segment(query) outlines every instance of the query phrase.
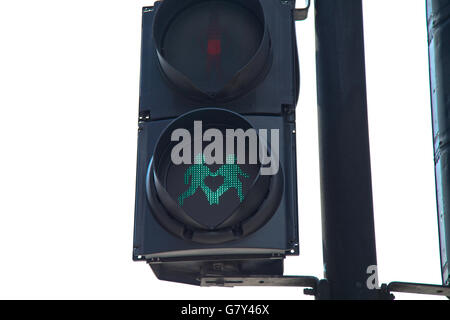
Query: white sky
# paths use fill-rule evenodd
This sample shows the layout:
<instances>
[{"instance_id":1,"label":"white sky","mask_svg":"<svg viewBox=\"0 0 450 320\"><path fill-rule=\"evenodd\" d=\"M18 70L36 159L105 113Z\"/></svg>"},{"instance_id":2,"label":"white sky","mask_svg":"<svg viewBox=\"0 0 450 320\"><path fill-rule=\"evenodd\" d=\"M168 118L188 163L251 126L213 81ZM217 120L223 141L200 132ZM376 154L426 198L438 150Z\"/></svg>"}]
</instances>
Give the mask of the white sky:
<instances>
[{"instance_id":1,"label":"white sky","mask_svg":"<svg viewBox=\"0 0 450 320\"><path fill-rule=\"evenodd\" d=\"M2 154L0 170L0 279L0 298L122 298L153 299L307 299L299 288L200 288L158 281L145 264L131 262L134 202L137 120L139 84L141 7L153 3L149 1L55 1L5 1L0 4L0 143ZM440 274L434 182L432 140L428 77L425 4L422 0L365 1L366 54L375 215L380 283L406 281L441 284ZM323 276L322 263L315 68L314 15L311 11L309 20L297 23L301 73L301 96L298 108L298 172L301 257L286 259L285 274ZM423 296L396 294L399 299L428 298Z\"/></svg>"}]
</instances>

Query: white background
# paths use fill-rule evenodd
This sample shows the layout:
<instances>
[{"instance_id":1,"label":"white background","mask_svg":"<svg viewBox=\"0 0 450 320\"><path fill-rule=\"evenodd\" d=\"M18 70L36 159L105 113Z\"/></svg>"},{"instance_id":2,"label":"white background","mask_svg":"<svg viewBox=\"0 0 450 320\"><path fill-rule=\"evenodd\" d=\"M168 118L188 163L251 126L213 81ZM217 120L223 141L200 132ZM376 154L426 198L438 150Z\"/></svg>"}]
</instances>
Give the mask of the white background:
<instances>
[{"instance_id":1,"label":"white background","mask_svg":"<svg viewBox=\"0 0 450 320\"><path fill-rule=\"evenodd\" d=\"M209 299L311 299L295 288L200 288L158 281L145 263L131 262L132 247L140 60L141 8L153 1L93 1L17 1L1 1L0 11L0 298L66 298ZM376 229L380 283L406 281L441 284L440 275L435 198L431 123L428 76L425 2L420 0L364 0L368 90ZM298 172L301 256L286 260L286 274L323 276L322 261L315 69L314 15L312 11L308 20L297 24L302 84L297 116L298 126ZM427 297L397 294L398 298L414 299Z\"/></svg>"}]
</instances>

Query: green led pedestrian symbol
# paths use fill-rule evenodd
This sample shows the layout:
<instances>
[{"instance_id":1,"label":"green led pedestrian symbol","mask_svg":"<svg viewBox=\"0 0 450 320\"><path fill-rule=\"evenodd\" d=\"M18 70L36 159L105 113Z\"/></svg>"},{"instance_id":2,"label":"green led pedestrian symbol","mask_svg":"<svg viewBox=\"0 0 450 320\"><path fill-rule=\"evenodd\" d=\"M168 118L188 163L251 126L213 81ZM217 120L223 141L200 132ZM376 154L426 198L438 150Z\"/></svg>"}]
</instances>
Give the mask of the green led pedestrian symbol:
<instances>
[{"instance_id":1,"label":"green led pedestrian symbol","mask_svg":"<svg viewBox=\"0 0 450 320\"><path fill-rule=\"evenodd\" d=\"M242 187L242 183L238 177L242 176L249 179L249 174L244 173L236 162L236 158L235 155L227 155L226 163L215 172L212 172L205 164L205 160L203 154L198 154L194 160L194 164L186 170L184 177L184 183L188 186L190 177L192 176L189 188L179 197L178 201L180 206L183 206L184 200L194 195L198 188L201 188L209 201L210 205L219 204L222 195L231 189L236 189L240 202L244 201L244 197ZM204 181L208 176L214 177L223 176L225 182L214 192L206 185Z\"/></svg>"},{"instance_id":2,"label":"green led pedestrian symbol","mask_svg":"<svg viewBox=\"0 0 450 320\"><path fill-rule=\"evenodd\" d=\"M219 204L220 197L226 192L230 189L236 189L241 203L244 199L242 188L242 183L239 179L239 175L247 178L250 176L243 172L240 167L236 163L236 159L235 155L227 155L226 162L218 171L212 174L213 177L222 176L224 177L224 183L219 188L216 192L211 195L210 204Z\"/></svg>"},{"instance_id":3,"label":"green led pedestrian symbol","mask_svg":"<svg viewBox=\"0 0 450 320\"><path fill-rule=\"evenodd\" d=\"M188 189L179 197L178 201L181 207L183 206L184 200L194 195L198 188L201 188L208 198L208 201L212 191L204 182L206 177L211 176L211 172L209 168L205 164L205 157L201 154L196 155L194 160L194 164L186 170L184 177L184 181L187 186L189 183L189 179L192 175L191 183Z\"/></svg>"}]
</instances>

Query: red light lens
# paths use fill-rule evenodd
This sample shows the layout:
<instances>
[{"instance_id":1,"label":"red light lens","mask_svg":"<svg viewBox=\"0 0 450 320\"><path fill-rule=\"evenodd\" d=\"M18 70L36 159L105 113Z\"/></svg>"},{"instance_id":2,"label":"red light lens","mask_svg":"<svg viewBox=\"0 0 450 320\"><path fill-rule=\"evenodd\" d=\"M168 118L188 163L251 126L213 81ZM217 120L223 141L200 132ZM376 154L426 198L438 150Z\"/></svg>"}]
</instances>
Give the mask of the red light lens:
<instances>
[{"instance_id":1,"label":"red light lens","mask_svg":"<svg viewBox=\"0 0 450 320\"><path fill-rule=\"evenodd\" d=\"M215 56L220 55L221 51L221 41L218 39L209 39L208 41L208 45L207 49L208 55L213 56Z\"/></svg>"}]
</instances>

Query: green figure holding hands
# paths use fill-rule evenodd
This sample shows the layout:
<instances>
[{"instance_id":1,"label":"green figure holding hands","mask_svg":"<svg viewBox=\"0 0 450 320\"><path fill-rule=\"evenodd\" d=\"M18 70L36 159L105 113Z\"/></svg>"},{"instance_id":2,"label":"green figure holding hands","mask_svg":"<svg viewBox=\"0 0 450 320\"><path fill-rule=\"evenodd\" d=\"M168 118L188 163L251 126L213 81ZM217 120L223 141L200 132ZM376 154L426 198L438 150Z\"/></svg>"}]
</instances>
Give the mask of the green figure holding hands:
<instances>
[{"instance_id":1,"label":"green figure holding hands","mask_svg":"<svg viewBox=\"0 0 450 320\"><path fill-rule=\"evenodd\" d=\"M240 175L246 178L250 178L248 174L244 173L236 162L236 158L234 154L229 154L226 158L226 163L216 172L210 175L216 177L220 175L224 177L224 183L219 188L216 192L212 193L211 197L210 204L219 204L220 197L230 189L236 189L241 203L244 199L242 188L242 183L239 178Z\"/></svg>"},{"instance_id":2,"label":"green figure holding hands","mask_svg":"<svg viewBox=\"0 0 450 320\"><path fill-rule=\"evenodd\" d=\"M205 178L212 175L210 170L205 164L205 159L203 154L196 155L194 160L194 164L186 170L184 177L184 181L187 186L192 175L191 183L188 190L183 193L178 199L179 205L183 207L184 200L194 195L198 188L201 188L207 197L209 202L211 203L210 196L212 193L211 189L205 184Z\"/></svg>"}]
</instances>

